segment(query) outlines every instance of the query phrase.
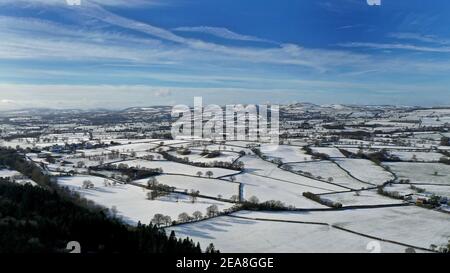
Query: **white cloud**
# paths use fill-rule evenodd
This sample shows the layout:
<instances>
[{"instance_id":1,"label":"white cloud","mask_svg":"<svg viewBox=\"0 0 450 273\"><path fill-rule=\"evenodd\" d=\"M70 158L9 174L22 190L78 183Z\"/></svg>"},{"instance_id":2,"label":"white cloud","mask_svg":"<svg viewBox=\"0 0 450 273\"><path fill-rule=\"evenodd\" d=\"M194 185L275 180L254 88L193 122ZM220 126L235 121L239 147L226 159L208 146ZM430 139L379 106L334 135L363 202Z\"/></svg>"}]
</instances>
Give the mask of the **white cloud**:
<instances>
[{"instance_id":1,"label":"white cloud","mask_svg":"<svg viewBox=\"0 0 450 273\"><path fill-rule=\"evenodd\" d=\"M264 89L240 88L205 88L167 87L140 85L34 85L12 84L0 84L0 95L7 104L0 102L0 110L15 109L27 107L66 108L112 108L121 109L134 106L172 105L181 104L191 105L195 96L201 96L209 103L214 103L223 105L231 103L263 103L269 100L275 103L283 103L297 99L304 101L311 101L316 100L325 103L337 103L336 99L344 102L346 97L356 103L375 103L368 98L384 99L383 103L394 103L393 98L404 98L399 101L406 105L405 96L409 98L423 94L423 90L427 90L426 99L440 98L440 104L450 103L448 99L441 95L447 93L448 88L423 85L382 84L374 85L367 83L356 83L325 81L300 81L298 86L294 88L268 88ZM355 90L365 92L366 96L354 96ZM169 97L155 95L160 94L173 94ZM10 103L13 96L14 104Z\"/></svg>"},{"instance_id":2,"label":"white cloud","mask_svg":"<svg viewBox=\"0 0 450 273\"><path fill-rule=\"evenodd\" d=\"M322 70L326 67L338 65L356 63L366 57L338 51L314 50L302 48L295 45L289 44L268 48L244 47L233 47L210 43L195 39L186 39L163 29L115 15L97 6L93 9L85 9L83 15L87 18L96 18L106 23L141 32L152 36L146 38L136 37L115 32L101 32L84 28L78 29L74 26L63 25L44 20L30 19L20 19L12 17L0 17L0 23L6 27L0 29L0 36L2 40L0 47L0 58L9 59L55 59L62 58L71 60L84 59L106 59L127 61L139 63L178 63L184 60L207 62L218 60L241 62L297 65ZM155 40L154 37L174 42L178 45L170 45L159 40Z\"/></svg>"},{"instance_id":3,"label":"white cloud","mask_svg":"<svg viewBox=\"0 0 450 273\"><path fill-rule=\"evenodd\" d=\"M229 30L230 29L219 27L202 26L199 26L195 27L180 27L172 29L175 31L182 32L193 32L204 33L216 36L222 38L232 40L248 41L259 42L274 43L274 42L256 37L247 35L240 34Z\"/></svg>"},{"instance_id":4,"label":"white cloud","mask_svg":"<svg viewBox=\"0 0 450 273\"><path fill-rule=\"evenodd\" d=\"M450 45L450 40L448 39L439 38L439 37L432 35L426 35L415 33L404 32L400 33L390 33L389 36L390 37L398 39L407 40L413 40L422 42L438 44L443 45Z\"/></svg>"},{"instance_id":5,"label":"white cloud","mask_svg":"<svg viewBox=\"0 0 450 273\"><path fill-rule=\"evenodd\" d=\"M398 92L405 90L413 90L415 86L392 86L369 83L360 84L344 81L350 78L342 78L342 82L305 81L298 78L317 78L328 76L335 77L341 75L356 77L369 74L388 75L393 72L404 72L411 76L411 71L423 73L449 72L450 65L447 60L420 61L399 56L389 58L375 55L355 53L347 49L355 47L382 49L396 49L435 52L450 52L448 47L421 47L405 44L352 43L343 44L343 50L333 50L308 48L293 44L272 44L266 48L248 46L240 47L208 42L198 39L189 39L165 29L117 15L92 2L87 2L82 8L70 9L71 19L77 18L77 24L71 25L30 18L0 17L0 59L36 60L56 64L66 63L70 64L74 61L89 61L97 65L120 64L125 68L116 72L119 77L136 77L183 84L196 87L188 88L152 86L105 86L101 85L83 86L23 86L11 85L6 89L0 88L21 96L21 94L33 94L34 105L49 103L53 105L96 105L94 95L104 99L103 90L116 96L114 103L118 105L123 102L123 94L133 94L132 98L127 98L129 105L145 103L139 98L146 98L136 94L151 94L151 98L162 101L165 97L178 98L184 91L188 94L213 91L225 96L225 92L247 92L256 89L274 93L283 91L293 93L302 91L319 92L323 90L335 90L356 89L377 92L378 88ZM241 40L256 40L260 38L235 33L225 28L200 27L195 30L230 39ZM67 72L56 69L52 71L42 71L42 75L59 79L71 77L70 72L74 72L78 78L89 77L93 70L87 71L68 68ZM134 70L127 70L127 66L150 67L154 65L165 65L175 69L166 74L145 73L145 69L134 74ZM18 69L16 78L26 79L28 71ZM105 73L101 68L93 73L98 79L102 79L101 73ZM30 81L39 78L39 72L34 71ZM258 73L249 76L253 71L249 66L259 68ZM97 22L95 26L83 23L93 19ZM93 98L92 102L82 100L84 95ZM28 101L30 96L25 96L16 103ZM50 3L54 0L38 0L38 2ZM194 67L197 75L189 74ZM217 68L216 72L219 76L213 74L212 68ZM205 89L206 83L214 89ZM275 64L283 69L274 69ZM303 71L312 74L304 76ZM155 104L149 100L146 105ZM233 98L242 98L239 94ZM292 73L292 66L297 74ZM421 90L431 90L427 87Z\"/></svg>"},{"instance_id":6,"label":"white cloud","mask_svg":"<svg viewBox=\"0 0 450 273\"><path fill-rule=\"evenodd\" d=\"M100 5L107 6L124 6L128 7L147 6L162 5L166 5L168 1L154 0L80 0L82 5L90 3L96 3ZM0 0L0 4L20 4L22 3L38 5L68 6L68 5L66 0Z\"/></svg>"},{"instance_id":7,"label":"white cloud","mask_svg":"<svg viewBox=\"0 0 450 273\"><path fill-rule=\"evenodd\" d=\"M171 90L166 88L161 88L163 89L156 90L154 93L155 96L158 97L167 97L172 95L172 94Z\"/></svg>"},{"instance_id":8,"label":"white cloud","mask_svg":"<svg viewBox=\"0 0 450 273\"><path fill-rule=\"evenodd\" d=\"M393 50L401 50L418 51L425 52L446 53L450 53L450 47L434 47L420 46L408 44L392 43L376 43L356 42L353 42L349 43L344 43L338 44L343 47L358 48L384 49Z\"/></svg>"},{"instance_id":9,"label":"white cloud","mask_svg":"<svg viewBox=\"0 0 450 273\"><path fill-rule=\"evenodd\" d=\"M166 5L168 1L156 0L89 0L105 6L143 6ZM83 1L85 0L80 0Z\"/></svg>"},{"instance_id":10,"label":"white cloud","mask_svg":"<svg viewBox=\"0 0 450 273\"><path fill-rule=\"evenodd\" d=\"M76 29L76 26L59 25L48 21L27 19L21 20L10 17L4 17L1 23L9 26L0 29L0 37L3 41L0 45L0 58L40 59L95 60L118 61L143 64L168 64L190 66L214 65L220 62L225 69L227 65L238 66L255 63L297 66L321 72L331 71L337 68L346 68L354 71L378 69L385 70L392 68L405 70L404 63L411 60L398 60L394 63L390 60L381 60L367 54L353 53L349 51L305 48L292 44L282 44L267 48L251 47L236 47L207 42L197 39L187 39L168 30L120 16L104 9L95 3L87 2L82 8L68 11L72 13L76 12L76 17L82 26L84 22L94 19L98 20L98 29L108 26L114 26L147 34L147 38L126 35L116 31L112 33L88 28ZM432 49L401 45L359 43L343 44L344 47L374 47L388 49L433 50L437 52L447 51L447 48ZM427 62L424 67L433 67ZM226 33L230 34L222 29L222 34Z\"/></svg>"},{"instance_id":11,"label":"white cloud","mask_svg":"<svg viewBox=\"0 0 450 273\"><path fill-rule=\"evenodd\" d=\"M102 64L109 63L113 64L150 66L155 65L167 65L178 68L187 69L195 68L207 74L211 74L211 67L220 66L221 73L234 70L234 67L242 67L253 64L270 64L295 66L308 69L313 68L313 72L321 72L334 71L338 68L345 68L345 73L349 75L353 72L366 71L399 72L403 71L410 72L411 68L427 73L449 71L449 63L444 60L428 62L402 58L390 59L385 59L367 54L358 54L346 51L304 48L293 44L283 44L269 48L247 47L234 47L208 43L199 40L182 38L168 31L162 31L158 27L155 34L171 39L173 34L180 43L166 43L153 37L155 27L143 23L137 22L124 18L119 20L121 26L125 26L135 30L141 30L151 35L151 37L134 36L116 31L112 32L103 30L103 25L93 29L84 27L80 28L75 25L60 24L44 20L28 18L23 19L5 16L0 17L0 24L5 27L0 28L0 59L16 59L66 62L77 61L98 61ZM188 75L184 76L174 72L172 78L181 82L196 81ZM377 44L354 44L345 46L380 46ZM240 72L229 72L232 78L241 75ZM117 23L118 19L109 16L108 20ZM21 77L26 77L26 73L21 73ZM136 76L131 73L130 78ZM265 66L260 66L263 71ZM91 72L85 72L86 76Z\"/></svg>"},{"instance_id":12,"label":"white cloud","mask_svg":"<svg viewBox=\"0 0 450 273\"><path fill-rule=\"evenodd\" d=\"M15 104L15 101L14 100L6 99L1 99L0 102L0 104Z\"/></svg>"}]
</instances>

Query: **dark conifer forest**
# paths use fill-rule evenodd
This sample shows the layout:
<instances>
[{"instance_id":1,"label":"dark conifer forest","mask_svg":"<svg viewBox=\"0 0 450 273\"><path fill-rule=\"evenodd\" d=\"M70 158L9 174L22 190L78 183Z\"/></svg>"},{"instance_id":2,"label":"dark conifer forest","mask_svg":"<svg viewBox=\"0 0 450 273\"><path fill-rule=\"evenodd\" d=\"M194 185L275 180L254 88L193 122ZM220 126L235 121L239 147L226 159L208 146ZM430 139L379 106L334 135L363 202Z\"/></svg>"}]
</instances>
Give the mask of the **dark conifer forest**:
<instances>
[{"instance_id":1,"label":"dark conifer forest","mask_svg":"<svg viewBox=\"0 0 450 273\"><path fill-rule=\"evenodd\" d=\"M168 237L164 231L150 224L148 225L139 223L136 227L124 224L120 219L113 218L108 210L94 205L68 190L58 187L52 183L51 178L42 173L38 167L26 161L21 154L11 149L0 149L0 166L7 167L17 170L39 184L39 187L28 185L21 185L13 183L6 179L0 179L0 253L59 253L70 252L66 249L68 242L75 241L80 243L82 253L137 253L141 254L156 253L201 253L200 245L188 239L177 239L172 232Z\"/></svg>"}]
</instances>

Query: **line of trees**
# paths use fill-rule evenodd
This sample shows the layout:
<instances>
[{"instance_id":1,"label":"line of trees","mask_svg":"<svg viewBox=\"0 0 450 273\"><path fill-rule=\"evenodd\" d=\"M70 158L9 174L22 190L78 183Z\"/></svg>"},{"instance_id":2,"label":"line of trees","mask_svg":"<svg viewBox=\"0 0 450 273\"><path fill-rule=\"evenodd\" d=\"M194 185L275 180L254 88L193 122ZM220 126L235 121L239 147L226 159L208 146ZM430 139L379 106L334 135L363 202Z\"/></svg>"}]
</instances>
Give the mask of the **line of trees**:
<instances>
[{"instance_id":1,"label":"line of trees","mask_svg":"<svg viewBox=\"0 0 450 273\"><path fill-rule=\"evenodd\" d=\"M332 201L332 200L327 199L323 198L316 194L309 192L304 192L302 195L307 198L314 201L329 207L335 208L337 209L342 208L343 205L341 203ZM358 194L360 193L355 193Z\"/></svg>"},{"instance_id":2,"label":"line of trees","mask_svg":"<svg viewBox=\"0 0 450 273\"><path fill-rule=\"evenodd\" d=\"M158 227L168 227L173 225L195 221L199 221L205 219L212 218L221 215L221 214L217 205L214 204L206 208L206 212L204 216L201 211L195 211L192 216L185 212L179 214L178 219L174 220L169 216L158 213L159 214L155 214L151 221L152 224ZM228 211L225 212L229 213Z\"/></svg>"}]
</instances>

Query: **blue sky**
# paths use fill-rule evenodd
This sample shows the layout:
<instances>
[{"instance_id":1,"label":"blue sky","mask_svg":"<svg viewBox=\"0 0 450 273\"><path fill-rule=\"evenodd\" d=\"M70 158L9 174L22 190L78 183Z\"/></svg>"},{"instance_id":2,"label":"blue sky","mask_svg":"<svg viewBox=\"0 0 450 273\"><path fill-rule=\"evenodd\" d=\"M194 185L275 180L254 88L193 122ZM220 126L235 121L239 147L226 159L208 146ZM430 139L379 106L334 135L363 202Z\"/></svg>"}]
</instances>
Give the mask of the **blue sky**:
<instances>
[{"instance_id":1,"label":"blue sky","mask_svg":"<svg viewBox=\"0 0 450 273\"><path fill-rule=\"evenodd\" d=\"M277 103L310 102L321 104L342 103L353 104L450 105L450 0L382 0L381 6L369 6L365 0L237 0L81 0L81 6L68 6L65 0L0 0L0 110L30 107L79 108L123 108L133 106L192 104L194 96L202 96L206 103L228 104L233 103Z\"/></svg>"}]
</instances>

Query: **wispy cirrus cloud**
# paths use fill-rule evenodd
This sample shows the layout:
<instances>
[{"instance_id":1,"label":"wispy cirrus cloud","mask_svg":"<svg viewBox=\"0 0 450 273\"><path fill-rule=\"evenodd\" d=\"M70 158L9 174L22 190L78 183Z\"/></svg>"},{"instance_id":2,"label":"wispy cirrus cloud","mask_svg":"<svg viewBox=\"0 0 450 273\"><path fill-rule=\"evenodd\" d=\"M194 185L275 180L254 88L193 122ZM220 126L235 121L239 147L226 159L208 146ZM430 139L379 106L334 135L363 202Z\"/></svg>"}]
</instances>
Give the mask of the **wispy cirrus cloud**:
<instances>
[{"instance_id":1,"label":"wispy cirrus cloud","mask_svg":"<svg viewBox=\"0 0 450 273\"><path fill-rule=\"evenodd\" d=\"M93 107L99 101L119 107L124 107L124 96L132 95L126 102L128 106L160 104L166 99L187 99L193 95L208 95L224 102L221 98L254 100L263 94L292 99L295 94L306 100L322 93L335 95L335 99L344 94L353 99L361 91L374 97L433 90L436 94L446 94L442 86L433 86L435 77L450 72L450 60L446 58L408 58L412 55L432 56L424 54L379 54L375 49L438 53L446 53L450 50L443 41L436 37L399 33L391 34L395 42L375 43L360 42L340 43L340 47L321 45L302 46L300 40L285 38L292 43L268 41L262 38L235 32L226 28L207 26L209 22L199 22L197 27L172 27L180 24L171 22L168 27L159 27L156 18L133 17L130 8L159 1L91 0L82 0L83 4L77 7L70 7L57 0L0 0L0 4L35 3L20 7L28 17L17 17L12 13L0 17L0 99L14 103L3 103L2 108L24 106L28 103L38 106L49 104L70 107L82 106ZM391 75L414 78L416 73L423 82L400 85ZM349 25L341 28L351 32L358 25ZM190 32L201 33L208 35L186 35ZM255 43L267 42L264 46Z\"/></svg>"},{"instance_id":2,"label":"wispy cirrus cloud","mask_svg":"<svg viewBox=\"0 0 450 273\"><path fill-rule=\"evenodd\" d=\"M354 53L349 51L306 48L291 44L281 44L266 48L252 47L239 47L222 45L195 39L190 39L179 36L167 30L116 15L101 8L97 8L86 13L81 13L78 18L82 20L86 18L96 18L105 25L97 28L92 29L57 23L46 20L27 18L18 18L6 16L0 17L0 23L6 27L0 29L0 36L2 40L0 47L0 58L6 60L16 59L20 60L69 61L94 61L109 62L114 64L151 66L156 65L168 65L178 69L184 69L194 67L214 67L216 63L220 63L222 72L232 71L234 67L247 66L253 64L284 65L295 66L313 70L320 73L340 69L345 69L344 75L360 75L359 71L404 71L406 67L416 67L421 71L448 71L448 64L437 62L420 62L402 59L388 60L373 57L367 54ZM112 25L146 34L147 36L137 36L118 31L105 31L104 26ZM191 77L173 73L180 82L184 82ZM238 80L240 72L229 77L229 81ZM204 82L197 78L189 81ZM361 44L355 44L351 46L364 46Z\"/></svg>"},{"instance_id":3,"label":"wispy cirrus cloud","mask_svg":"<svg viewBox=\"0 0 450 273\"><path fill-rule=\"evenodd\" d=\"M79 29L70 26L59 24L44 20L16 18L12 17L0 16L0 22L5 28L0 28L0 35L2 42L0 45L0 59L44 60L48 61L55 60L70 60L75 61L92 60L105 60L118 61L156 63L167 61L167 56L168 50L163 52L160 41L152 39L143 39L123 34ZM128 50L132 45L136 50L132 51ZM171 53L176 54L175 50Z\"/></svg>"},{"instance_id":4,"label":"wispy cirrus cloud","mask_svg":"<svg viewBox=\"0 0 450 273\"><path fill-rule=\"evenodd\" d=\"M77 28L72 26L57 24L46 20L20 19L9 17L0 18L0 21L9 27L0 29L3 42L0 46L3 58L35 58L97 59L123 61L152 64L157 63L173 64L188 63L212 63L218 60L234 63L259 63L296 66L315 69L318 73L341 67L357 70L367 67L373 68L374 59L368 54L355 53L350 51L307 48L292 44L275 44L268 48L230 46L197 39L183 37L169 30L146 23L121 16L107 10L92 1L86 1L80 8L74 9L67 7L71 13L76 13L77 20L82 24L86 21L94 19L106 26L114 26L129 31L138 32L148 36L140 37L124 34L119 31L111 32L93 29ZM433 52L447 52L449 48L432 48L401 44L350 43L340 45L345 48L353 48L360 47L384 49L398 49L417 50ZM196 30L211 32L234 39L260 39L255 37L238 34L222 28L202 27ZM52 2L57 0L37 0L44 2ZM384 69L395 66L384 65Z\"/></svg>"},{"instance_id":5,"label":"wispy cirrus cloud","mask_svg":"<svg viewBox=\"0 0 450 273\"><path fill-rule=\"evenodd\" d=\"M189 32L202 33L212 35L220 38L232 40L249 41L254 42L275 43L275 42L253 36L240 34L232 31L226 28L221 27L201 26L194 27L178 27L173 29L173 31L182 32Z\"/></svg>"},{"instance_id":6,"label":"wispy cirrus cloud","mask_svg":"<svg viewBox=\"0 0 450 273\"><path fill-rule=\"evenodd\" d=\"M94 3L105 6L120 6L127 7L148 6L156 6L167 5L167 1L155 0L80 0L82 4L90 3ZM67 6L67 0L0 0L0 4L29 4L40 5Z\"/></svg>"},{"instance_id":7,"label":"wispy cirrus cloud","mask_svg":"<svg viewBox=\"0 0 450 273\"><path fill-rule=\"evenodd\" d=\"M1 22L9 27L0 29L0 34L3 38L3 42L0 46L3 58L58 58L65 57L73 59L80 58L105 59L109 57L113 60L127 60L144 63L149 60L162 59L166 62L196 59L198 61L225 59L229 61L246 61L252 63L261 63L302 66L316 69L322 71L327 67L345 63L349 64L361 61L364 57L340 51L307 49L293 44L285 44L277 45L267 48L229 46L196 39L185 38L165 29L117 15L91 3L78 10L78 20L83 21L93 18L104 24L138 32L148 35L148 37L136 37L123 35L118 32L104 32L92 30L80 29L68 25L56 24L47 20L23 19L5 16L0 18ZM167 40L175 44L166 44ZM354 55L351 59L348 55Z\"/></svg>"},{"instance_id":8,"label":"wispy cirrus cloud","mask_svg":"<svg viewBox=\"0 0 450 273\"><path fill-rule=\"evenodd\" d=\"M405 32L401 32L403 33L390 33L389 36L390 37L397 39L407 40L411 40L428 43L443 45L450 45L450 39L446 39L442 38L432 35L425 35L417 33Z\"/></svg>"},{"instance_id":9,"label":"wispy cirrus cloud","mask_svg":"<svg viewBox=\"0 0 450 273\"><path fill-rule=\"evenodd\" d=\"M340 43L339 46L350 48L363 48L372 49L395 50L400 50L417 51L424 52L445 53L450 53L450 47L439 47L421 46L409 44L393 43L378 43L356 42L351 42L349 43Z\"/></svg>"},{"instance_id":10,"label":"wispy cirrus cloud","mask_svg":"<svg viewBox=\"0 0 450 273\"><path fill-rule=\"evenodd\" d=\"M437 53L450 53L450 39L443 38L433 35L426 35L418 33L408 32L398 32L394 33L389 33L387 37L395 39L395 41L387 43L359 42L340 43L339 46L349 48L364 48L369 49L392 50L401 50L422 52Z\"/></svg>"}]
</instances>

